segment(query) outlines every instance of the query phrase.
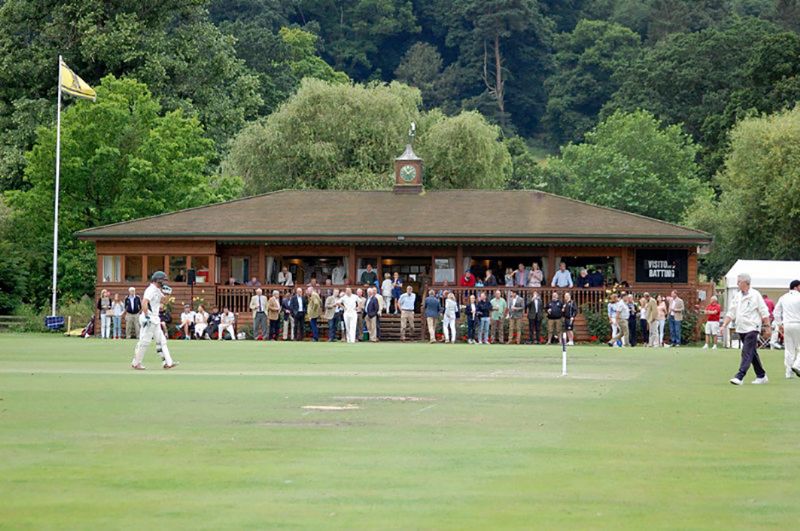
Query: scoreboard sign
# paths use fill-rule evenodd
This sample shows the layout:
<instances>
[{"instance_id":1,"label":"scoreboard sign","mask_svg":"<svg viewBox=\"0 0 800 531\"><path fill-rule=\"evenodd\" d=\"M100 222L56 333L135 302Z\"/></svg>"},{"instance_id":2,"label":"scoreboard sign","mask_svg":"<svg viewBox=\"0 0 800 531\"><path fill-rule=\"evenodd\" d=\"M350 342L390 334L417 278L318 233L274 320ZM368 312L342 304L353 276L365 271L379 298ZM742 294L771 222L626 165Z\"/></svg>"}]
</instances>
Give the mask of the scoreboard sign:
<instances>
[{"instance_id":1,"label":"scoreboard sign","mask_svg":"<svg viewBox=\"0 0 800 531\"><path fill-rule=\"evenodd\" d=\"M636 250L636 283L688 283L688 250Z\"/></svg>"}]
</instances>

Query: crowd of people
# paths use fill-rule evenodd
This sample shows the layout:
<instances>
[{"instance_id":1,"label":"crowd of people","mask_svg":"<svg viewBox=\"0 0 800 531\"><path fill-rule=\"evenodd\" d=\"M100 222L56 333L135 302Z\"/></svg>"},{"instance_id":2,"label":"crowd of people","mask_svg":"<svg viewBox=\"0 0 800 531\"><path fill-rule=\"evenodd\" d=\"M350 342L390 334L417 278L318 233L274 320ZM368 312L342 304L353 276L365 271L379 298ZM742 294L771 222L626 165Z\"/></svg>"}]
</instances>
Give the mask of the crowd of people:
<instances>
[{"instance_id":1,"label":"crowd of people","mask_svg":"<svg viewBox=\"0 0 800 531\"><path fill-rule=\"evenodd\" d=\"M611 294L607 307L607 315L611 330L608 344L613 347L636 346L639 342L648 347L677 347L681 346L682 324L686 310L686 304L679 296L674 289L668 297L654 296L647 292L637 301L634 295L623 291ZM715 317L712 313L706 312L709 322L715 320L719 323L719 311ZM712 304L716 304L716 297L712 297L709 307L713 308ZM669 342L665 342L665 331L669 332Z\"/></svg>"}]
</instances>

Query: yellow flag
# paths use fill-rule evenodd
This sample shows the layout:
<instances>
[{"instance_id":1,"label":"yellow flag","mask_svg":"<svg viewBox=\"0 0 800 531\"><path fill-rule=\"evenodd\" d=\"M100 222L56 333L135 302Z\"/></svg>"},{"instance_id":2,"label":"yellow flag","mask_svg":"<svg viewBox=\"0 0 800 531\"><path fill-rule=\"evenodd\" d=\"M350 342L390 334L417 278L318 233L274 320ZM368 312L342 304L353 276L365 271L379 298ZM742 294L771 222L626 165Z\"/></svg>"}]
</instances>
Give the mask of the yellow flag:
<instances>
[{"instance_id":1,"label":"yellow flag","mask_svg":"<svg viewBox=\"0 0 800 531\"><path fill-rule=\"evenodd\" d=\"M72 71L63 60L60 63L60 71L61 89L68 94L78 98L82 98L96 100L96 91Z\"/></svg>"}]
</instances>

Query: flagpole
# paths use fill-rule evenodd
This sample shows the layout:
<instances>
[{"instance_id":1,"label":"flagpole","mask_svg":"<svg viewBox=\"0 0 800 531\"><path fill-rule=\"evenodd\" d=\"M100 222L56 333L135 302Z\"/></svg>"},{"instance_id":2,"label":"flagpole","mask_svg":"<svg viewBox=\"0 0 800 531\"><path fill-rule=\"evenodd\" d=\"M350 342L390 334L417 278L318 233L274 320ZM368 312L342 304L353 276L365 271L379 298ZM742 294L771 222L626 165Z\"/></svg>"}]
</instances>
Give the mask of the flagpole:
<instances>
[{"instance_id":1,"label":"flagpole","mask_svg":"<svg viewBox=\"0 0 800 531\"><path fill-rule=\"evenodd\" d=\"M62 82L61 75L62 67L61 69L62 58L59 54L58 71L57 119L56 165L55 172L55 191L54 214L53 247L52 293L51 316L56 316L57 286L58 237L59 205L60 173L60 147L61 141L60 137L61 121L61 88Z\"/></svg>"}]
</instances>

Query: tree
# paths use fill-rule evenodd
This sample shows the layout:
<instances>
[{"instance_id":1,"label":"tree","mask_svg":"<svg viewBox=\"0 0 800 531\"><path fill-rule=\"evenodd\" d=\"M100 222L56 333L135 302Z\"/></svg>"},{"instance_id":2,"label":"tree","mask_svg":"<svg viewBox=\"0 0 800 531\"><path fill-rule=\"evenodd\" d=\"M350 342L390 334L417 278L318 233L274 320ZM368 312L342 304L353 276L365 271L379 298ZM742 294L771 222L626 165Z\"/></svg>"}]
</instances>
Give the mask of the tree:
<instances>
[{"instance_id":1,"label":"tree","mask_svg":"<svg viewBox=\"0 0 800 531\"><path fill-rule=\"evenodd\" d=\"M419 33L420 29L417 24L411 0L298 0L290 21L305 26L315 24L324 44L324 56L330 59L336 69L346 72L351 78L361 81L383 78L385 71L387 80L399 62L401 53L397 41L409 35Z\"/></svg>"},{"instance_id":2,"label":"tree","mask_svg":"<svg viewBox=\"0 0 800 531\"><path fill-rule=\"evenodd\" d=\"M548 189L548 185L544 179L543 170L538 159L526 144L523 138L517 136L506 139L505 144L511 157L512 163L512 173L507 185L507 189L539 189L544 190Z\"/></svg>"},{"instance_id":3,"label":"tree","mask_svg":"<svg viewBox=\"0 0 800 531\"><path fill-rule=\"evenodd\" d=\"M633 111L640 108L646 109L669 124L682 124L695 140L703 146L701 161L706 179L715 173L722 158L719 154L724 153L728 131L733 122L720 123L719 117L724 115L733 94L747 85L748 64L755 51L765 40L779 32L776 26L768 22L750 18L743 18L695 33L671 35L645 51L631 66L621 69L618 75L620 87L600 116L607 116L616 110Z\"/></svg>"},{"instance_id":4,"label":"tree","mask_svg":"<svg viewBox=\"0 0 800 531\"><path fill-rule=\"evenodd\" d=\"M561 159L552 159L546 170L564 180L564 193L569 196L596 204L624 210L672 222L680 222L686 208L700 196L708 196L709 190L698 178L698 166L695 161L697 147L689 136L682 132L679 126L662 126L652 114L644 111L631 113L617 112L601 123L587 135L585 144L570 144L563 149Z\"/></svg>"},{"instance_id":5,"label":"tree","mask_svg":"<svg viewBox=\"0 0 800 531\"><path fill-rule=\"evenodd\" d=\"M512 162L506 145L499 141L501 133L500 129L487 123L484 117L476 112L464 112L451 118L441 116L421 131L418 153L425 160L425 184L431 189L464 189L468 188L491 189L503 189L512 174Z\"/></svg>"},{"instance_id":6,"label":"tree","mask_svg":"<svg viewBox=\"0 0 800 531\"><path fill-rule=\"evenodd\" d=\"M8 0L0 3L0 128L7 132L0 146L0 169L11 186L19 186L21 178L20 154L31 148L35 127L54 123L58 55L62 54L69 65L91 84L96 84L103 75L132 76L146 83L166 110L182 109L186 115L196 115L218 148L223 149L228 138L256 113L262 102L258 94L258 80L235 55L232 37L223 34L209 20L204 0L163 0L159 2L106 2L79 0Z\"/></svg>"},{"instance_id":7,"label":"tree","mask_svg":"<svg viewBox=\"0 0 800 531\"><path fill-rule=\"evenodd\" d=\"M622 67L629 64L639 52L640 38L632 31L617 24L600 21L581 20L572 32L558 35L555 39L555 61L554 74L545 82L548 94L545 122L550 133L559 144L568 141L579 141L584 133L596 124L597 117L602 107L620 86L613 76Z\"/></svg>"},{"instance_id":8,"label":"tree","mask_svg":"<svg viewBox=\"0 0 800 531\"><path fill-rule=\"evenodd\" d=\"M218 191L210 186L209 171L212 142L204 137L202 127L196 117L186 117L181 109L164 113L146 86L133 80L106 76L97 87L97 103L79 101L65 109L62 114L60 241L61 257L59 264L62 292L77 297L93 290L95 263L92 244L75 240L73 233L81 229L204 204L237 196L241 190L229 182ZM31 274L30 297L39 301L47 297L52 239L55 150L55 128L39 128L34 148L27 154L26 176L30 190L9 193L14 219L11 228L11 238L21 253Z\"/></svg>"},{"instance_id":9,"label":"tree","mask_svg":"<svg viewBox=\"0 0 800 531\"><path fill-rule=\"evenodd\" d=\"M391 185L391 162L402 146L410 123L419 119L420 94L417 90L398 83L365 85L333 84L306 77L297 92L273 114L248 126L233 141L230 154L224 165L224 173L243 177L248 194L290 188L345 188L357 186L368 188L384 188Z\"/></svg>"},{"instance_id":10,"label":"tree","mask_svg":"<svg viewBox=\"0 0 800 531\"><path fill-rule=\"evenodd\" d=\"M723 169L715 179L721 191L718 202L705 197L692 207L688 219L693 226L711 232L715 238L712 252L704 258L704 267L710 276L718 278L738 259L765 259L800 260L800 235L796 229L800 224L800 160L800 107L791 110L743 120L731 131L731 148L725 160Z\"/></svg>"},{"instance_id":11,"label":"tree","mask_svg":"<svg viewBox=\"0 0 800 531\"><path fill-rule=\"evenodd\" d=\"M417 121L417 151L426 161L426 186L433 189L442 188L502 187L510 174L510 160L507 149L498 139L499 130L476 113L466 113L450 118L435 110L429 113L420 113L421 98L418 90L398 83L358 85L333 84L306 78L297 93L274 114L247 127L236 138L224 166L225 174L242 176L250 194L289 188L343 189L389 189L394 182L392 163L402 150L410 122Z\"/></svg>"}]
</instances>

